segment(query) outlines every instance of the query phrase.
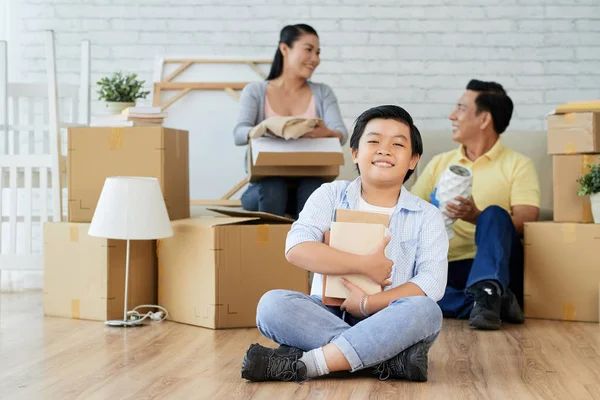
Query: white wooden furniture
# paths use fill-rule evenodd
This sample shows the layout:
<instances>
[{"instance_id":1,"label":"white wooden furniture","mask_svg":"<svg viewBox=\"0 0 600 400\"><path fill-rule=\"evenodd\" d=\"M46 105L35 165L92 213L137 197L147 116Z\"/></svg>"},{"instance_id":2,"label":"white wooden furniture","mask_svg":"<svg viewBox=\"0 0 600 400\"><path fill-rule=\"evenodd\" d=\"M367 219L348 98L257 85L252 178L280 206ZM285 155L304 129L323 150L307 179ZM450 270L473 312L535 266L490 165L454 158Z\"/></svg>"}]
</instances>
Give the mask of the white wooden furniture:
<instances>
[{"instance_id":1,"label":"white wooden furniture","mask_svg":"<svg viewBox=\"0 0 600 400\"><path fill-rule=\"evenodd\" d=\"M7 42L0 42L0 290L15 290L6 282L2 282L3 271L42 271L43 223L49 221L61 221L65 212L62 203L67 190L61 182L66 182L66 127L89 124L90 96L90 45L88 41L81 42L81 85L57 85L54 37L52 30L45 34L46 47L47 83L9 83L7 75ZM59 120L69 122L59 124Z\"/></svg>"}]
</instances>

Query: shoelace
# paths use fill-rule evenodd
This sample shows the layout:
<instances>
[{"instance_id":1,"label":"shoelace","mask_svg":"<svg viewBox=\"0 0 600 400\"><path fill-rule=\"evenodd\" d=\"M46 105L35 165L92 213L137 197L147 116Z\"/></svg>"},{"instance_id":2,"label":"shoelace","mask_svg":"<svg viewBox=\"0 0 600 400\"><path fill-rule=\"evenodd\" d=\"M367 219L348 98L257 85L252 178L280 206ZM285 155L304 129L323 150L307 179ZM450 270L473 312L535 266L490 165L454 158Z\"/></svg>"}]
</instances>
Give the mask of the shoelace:
<instances>
[{"instance_id":1,"label":"shoelace","mask_svg":"<svg viewBox=\"0 0 600 400\"><path fill-rule=\"evenodd\" d=\"M405 372L404 363L397 359L399 356L391 360L386 361L379 364L375 369L374 374L379 374L379 379L382 381L389 379L392 376L404 376Z\"/></svg>"},{"instance_id":2,"label":"shoelace","mask_svg":"<svg viewBox=\"0 0 600 400\"><path fill-rule=\"evenodd\" d=\"M290 357L280 356L275 356L274 352L269 358L269 359L266 375L276 379L286 381L294 380L298 383L303 382L299 380L298 371L299 367L303 367L306 368L305 364L301 361L299 361L297 356Z\"/></svg>"}]
</instances>

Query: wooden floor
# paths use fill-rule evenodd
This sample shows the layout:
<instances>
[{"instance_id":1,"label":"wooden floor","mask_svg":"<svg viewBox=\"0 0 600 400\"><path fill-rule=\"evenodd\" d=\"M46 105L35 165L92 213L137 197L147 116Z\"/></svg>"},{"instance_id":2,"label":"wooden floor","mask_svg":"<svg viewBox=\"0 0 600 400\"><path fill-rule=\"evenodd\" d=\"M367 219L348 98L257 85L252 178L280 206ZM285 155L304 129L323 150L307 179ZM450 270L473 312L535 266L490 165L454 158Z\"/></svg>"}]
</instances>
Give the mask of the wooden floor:
<instances>
[{"instance_id":1,"label":"wooden floor","mask_svg":"<svg viewBox=\"0 0 600 400\"><path fill-rule=\"evenodd\" d=\"M374 398L439 399L600 399L600 325L588 323L570 323L536 320L529 320L522 326L507 325L499 332L482 332L469 330L463 321L445 320L443 331L430 353L429 381L425 383L383 382L373 378L328 379L310 381L300 385L293 383L251 384L240 379L240 364L246 349L252 343L270 344L254 329L215 331L168 322L128 330L104 327L103 323L43 317L41 292L31 292L22 294L0 294L0 399L245 399L351 399Z\"/></svg>"}]
</instances>

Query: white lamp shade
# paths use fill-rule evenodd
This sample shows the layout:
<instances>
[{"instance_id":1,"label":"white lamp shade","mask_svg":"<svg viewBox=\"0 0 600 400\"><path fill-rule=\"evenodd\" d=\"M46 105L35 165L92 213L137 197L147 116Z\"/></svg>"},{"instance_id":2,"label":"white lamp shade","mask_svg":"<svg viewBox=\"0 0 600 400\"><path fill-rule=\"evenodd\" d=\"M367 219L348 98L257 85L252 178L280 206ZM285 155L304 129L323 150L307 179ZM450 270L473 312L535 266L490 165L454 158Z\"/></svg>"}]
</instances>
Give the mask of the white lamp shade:
<instances>
[{"instance_id":1,"label":"white lamp shade","mask_svg":"<svg viewBox=\"0 0 600 400\"><path fill-rule=\"evenodd\" d=\"M173 232L160 186L157 178L135 177L107 177L96 207L88 235L112 239L133 240L147 240L158 239L172 236Z\"/></svg>"}]
</instances>

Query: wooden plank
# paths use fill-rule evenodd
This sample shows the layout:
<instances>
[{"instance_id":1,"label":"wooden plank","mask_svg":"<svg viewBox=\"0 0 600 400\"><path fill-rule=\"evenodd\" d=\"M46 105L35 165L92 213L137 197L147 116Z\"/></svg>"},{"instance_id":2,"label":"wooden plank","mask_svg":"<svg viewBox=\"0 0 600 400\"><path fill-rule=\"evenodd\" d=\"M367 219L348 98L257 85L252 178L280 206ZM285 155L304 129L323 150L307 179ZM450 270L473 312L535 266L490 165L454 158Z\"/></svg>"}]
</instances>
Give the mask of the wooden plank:
<instances>
[{"instance_id":1,"label":"wooden plank","mask_svg":"<svg viewBox=\"0 0 600 400\"><path fill-rule=\"evenodd\" d=\"M158 87L162 90L182 90L186 89L199 90L224 90L227 88L238 90L242 90L249 82L159 82L155 84L155 88Z\"/></svg>"},{"instance_id":2,"label":"wooden plank","mask_svg":"<svg viewBox=\"0 0 600 400\"><path fill-rule=\"evenodd\" d=\"M267 76L257 65L257 64L251 61L247 62L247 63L258 75L264 79L268 78L267 77Z\"/></svg>"},{"instance_id":3,"label":"wooden plank","mask_svg":"<svg viewBox=\"0 0 600 400\"><path fill-rule=\"evenodd\" d=\"M160 88L157 83L154 84L153 97L152 106L156 107L160 106L161 89Z\"/></svg>"},{"instance_id":4,"label":"wooden plank","mask_svg":"<svg viewBox=\"0 0 600 400\"><path fill-rule=\"evenodd\" d=\"M221 199L215 199L213 200L190 200L190 205L195 206L213 206L234 207L241 207L241 200Z\"/></svg>"},{"instance_id":5,"label":"wooden plank","mask_svg":"<svg viewBox=\"0 0 600 400\"><path fill-rule=\"evenodd\" d=\"M164 79L164 81L169 82L171 81L181 73L191 66L192 64L192 62L187 62L185 63L184 63L168 76Z\"/></svg>"},{"instance_id":6,"label":"wooden plank","mask_svg":"<svg viewBox=\"0 0 600 400\"><path fill-rule=\"evenodd\" d=\"M231 88L226 88L225 91L228 94L237 101L239 101L240 97L240 94L236 91Z\"/></svg>"},{"instance_id":7,"label":"wooden plank","mask_svg":"<svg viewBox=\"0 0 600 400\"><path fill-rule=\"evenodd\" d=\"M188 62L196 64L246 64L250 62L257 64L268 64L274 61L271 59L164 59L162 63L186 63Z\"/></svg>"},{"instance_id":8,"label":"wooden plank","mask_svg":"<svg viewBox=\"0 0 600 400\"><path fill-rule=\"evenodd\" d=\"M171 98L164 104L161 107L162 111L166 110L169 107L175 102L181 98L192 90L192 89L187 88L189 89L184 89Z\"/></svg>"},{"instance_id":9,"label":"wooden plank","mask_svg":"<svg viewBox=\"0 0 600 400\"><path fill-rule=\"evenodd\" d=\"M247 176L237 184L228 192L220 199L225 200L227 200L236 193L242 188L249 182L249 177Z\"/></svg>"}]
</instances>

